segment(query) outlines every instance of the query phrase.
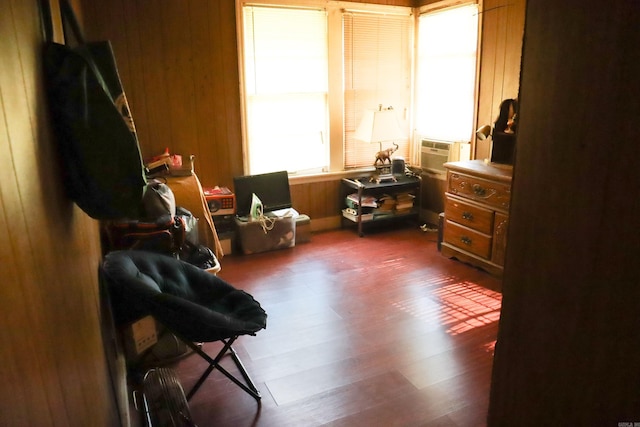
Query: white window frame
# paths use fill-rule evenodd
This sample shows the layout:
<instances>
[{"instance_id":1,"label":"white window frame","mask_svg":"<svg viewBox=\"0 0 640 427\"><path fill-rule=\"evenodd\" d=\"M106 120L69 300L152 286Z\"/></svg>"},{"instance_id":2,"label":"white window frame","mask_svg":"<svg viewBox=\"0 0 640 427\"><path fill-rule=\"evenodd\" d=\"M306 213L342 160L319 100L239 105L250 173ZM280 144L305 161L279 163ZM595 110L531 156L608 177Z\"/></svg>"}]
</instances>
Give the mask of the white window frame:
<instances>
[{"instance_id":1,"label":"white window frame","mask_svg":"<svg viewBox=\"0 0 640 427\"><path fill-rule=\"evenodd\" d=\"M418 59L419 55L420 25L419 26L420 17L426 14L437 13L464 6L471 5L477 5L478 14L476 49L475 72L475 80L473 84L474 91L473 96L473 107L472 122L469 123L470 129L468 138L458 139L461 142L474 142L473 131L477 122L478 108L478 98L480 75L481 44L482 28L482 20L480 12L483 8L483 0L444 0L439 2L418 8L415 15L416 23L415 27L416 31L415 42L414 65L415 80L414 82L414 97L418 88L418 75L419 69ZM416 157L415 161L419 161L418 157L420 148L418 145L422 136L414 127L414 153ZM418 115L417 106L417 100L415 100L413 107L414 114ZM414 124L418 121L414 115Z\"/></svg>"},{"instance_id":2,"label":"white window frame","mask_svg":"<svg viewBox=\"0 0 640 427\"><path fill-rule=\"evenodd\" d=\"M321 174L302 176L300 182L313 182L317 176L331 178L353 172L344 170L344 116L343 62L342 19L344 10L352 10L376 13L413 14L415 35L413 40L414 50L412 65L412 91L415 91L415 75L417 68L417 53L418 19L421 14L467 4L478 4L478 9L482 11L482 0L474 1L446 0L418 8L325 0L284 0L280 1L268 0L235 0L236 10L236 26L238 33L238 41L240 78L242 133L244 171L249 172L247 129L246 107L245 103L244 80L243 6L251 5L322 8L327 12L329 63L328 77L329 139L329 169ZM415 111L413 98L409 116L411 133L410 137L410 156L409 163L419 167L419 140L415 134ZM474 124L477 116L478 69L477 64L474 101ZM476 64L480 62L481 20L478 24L478 47ZM340 31L331 31L337 27Z\"/></svg>"},{"instance_id":3,"label":"white window frame","mask_svg":"<svg viewBox=\"0 0 640 427\"><path fill-rule=\"evenodd\" d=\"M265 173L285 169L291 172L313 173L327 170L328 146L325 142L328 138L328 57L326 11L318 7L279 7L251 4L243 6L243 33L247 38L242 45L244 49L245 66L242 70L245 84L241 87L244 91L247 144L247 158L250 174Z\"/></svg>"}]
</instances>

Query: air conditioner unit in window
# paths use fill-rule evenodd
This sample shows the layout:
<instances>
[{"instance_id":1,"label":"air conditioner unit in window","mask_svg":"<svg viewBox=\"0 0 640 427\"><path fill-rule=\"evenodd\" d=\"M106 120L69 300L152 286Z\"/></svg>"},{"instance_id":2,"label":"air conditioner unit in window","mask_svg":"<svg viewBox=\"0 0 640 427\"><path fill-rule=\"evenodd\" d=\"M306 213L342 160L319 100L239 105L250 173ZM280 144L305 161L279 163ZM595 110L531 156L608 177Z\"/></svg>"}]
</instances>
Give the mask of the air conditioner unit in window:
<instances>
[{"instance_id":1,"label":"air conditioner unit in window","mask_svg":"<svg viewBox=\"0 0 640 427\"><path fill-rule=\"evenodd\" d=\"M421 151L420 158L422 171L433 174L446 175L446 171L443 165L448 162L470 159L470 143L445 141L423 138L421 141Z\"/></svg>"},{"instance_id":2,"label":"air conditioner unit in window","mask_svg":"<svg viewBox=\"0 0 640 427\"><path fill-rule=\"evenodd\" d=\"M448 162L470 159L470 144L463 142L457 142L437 140L428 138L421 138L420 164L422 172L422 198L421 217L431 224L438 224L439 218L439 214L444 211L444 195L446 191L446 186L447 180L446 170L443 165Z\"/></svg>"}]
</instances>

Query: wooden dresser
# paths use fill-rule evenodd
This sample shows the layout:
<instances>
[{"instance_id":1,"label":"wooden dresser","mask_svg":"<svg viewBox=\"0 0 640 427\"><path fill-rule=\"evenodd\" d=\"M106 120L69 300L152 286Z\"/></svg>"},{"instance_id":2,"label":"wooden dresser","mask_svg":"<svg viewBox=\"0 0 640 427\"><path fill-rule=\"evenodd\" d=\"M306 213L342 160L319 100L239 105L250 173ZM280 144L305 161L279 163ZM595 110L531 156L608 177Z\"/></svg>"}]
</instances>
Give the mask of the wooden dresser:
<instances>
[{"instance_id":1,"label":"wooden dresser","mask_svg":"<svg viewBox=\"0 0 640 427\"><path fill-rule=\"evenodd\" d=\"M498 164L486 163L482 160L470 160L472 161L449 162L444 165L447 170L447 189L445 195L444 230L441 249L443 256L452 257L484 269L495 275L501 276L503 271L512 177L512 166Z\"/></svg>"}]
</instances>

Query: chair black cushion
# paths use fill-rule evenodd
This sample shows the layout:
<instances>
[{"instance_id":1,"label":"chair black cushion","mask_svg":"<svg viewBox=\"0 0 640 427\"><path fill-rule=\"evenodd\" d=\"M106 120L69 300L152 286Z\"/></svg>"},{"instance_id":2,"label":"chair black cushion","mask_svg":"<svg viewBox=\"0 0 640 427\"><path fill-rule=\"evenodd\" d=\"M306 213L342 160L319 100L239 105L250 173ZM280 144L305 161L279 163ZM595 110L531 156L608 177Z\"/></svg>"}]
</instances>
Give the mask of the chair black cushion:
<instances>
[{"instance_id":1,"label":"chair black cushion","mask_svg":"<svg viewBox=\"0 0 640 427\"><path fill-rule=\"evenodd\" d=\"M218 277L186 262L162 254L144 251L127 250L108 253L100 269L100 275L109 290L113 310L116 323L121 324L133 321L150 314L175 333L195 342L208 342L248 334L253 335L258 331L266 327L267 314L251 295L234 287Z\"/></svg>"}]
</instances>

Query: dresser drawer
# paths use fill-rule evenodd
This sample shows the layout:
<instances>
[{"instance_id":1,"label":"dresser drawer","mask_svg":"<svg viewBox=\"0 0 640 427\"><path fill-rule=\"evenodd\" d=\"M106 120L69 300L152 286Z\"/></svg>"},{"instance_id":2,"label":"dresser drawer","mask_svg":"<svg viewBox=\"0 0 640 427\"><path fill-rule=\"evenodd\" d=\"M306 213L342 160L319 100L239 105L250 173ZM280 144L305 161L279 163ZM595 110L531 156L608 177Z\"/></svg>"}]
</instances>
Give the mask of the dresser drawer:
<instances>
[{"instance_id":1,"label":"dresser drawer","mask_svg":"<svg viewBox=\"0 0 640 427\"><path fill-rule=\"evenodd\" d=\"M454 194L484 203L490 206L502 209L508 210L510 202L510 185L498 182L495 182L472 176L450 171L448 175L448 192Z\"/></svg>"},{"instance_id":2,"label":"dresser drawer","mask_svg":"<svg viewBox=\"0 0 640 427\"><path fill-rule=\"evenodd\" d=\"M467 227L465 227L454 222L447 220L445 222L443 241L447 243L486 259L490 258L491 246L491 237Z\"/></svg>"},{"instance_id":3,"label":"dresser drawer","mask_svg":"<svg viewBox=\"0 0 640 427\"><path fill-rule=\"evenodd\" d=\"M446 219L455 222L486 234L492 234L494 211L466 202L464 200L448 194L446 194L445 215Z\"/></svg>"}]
</instances>

